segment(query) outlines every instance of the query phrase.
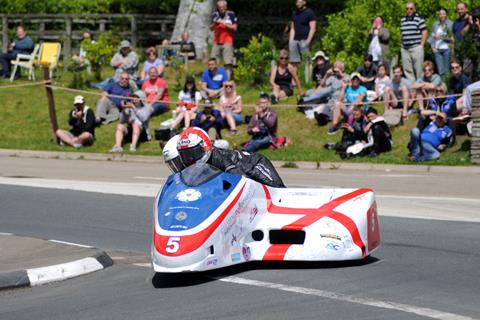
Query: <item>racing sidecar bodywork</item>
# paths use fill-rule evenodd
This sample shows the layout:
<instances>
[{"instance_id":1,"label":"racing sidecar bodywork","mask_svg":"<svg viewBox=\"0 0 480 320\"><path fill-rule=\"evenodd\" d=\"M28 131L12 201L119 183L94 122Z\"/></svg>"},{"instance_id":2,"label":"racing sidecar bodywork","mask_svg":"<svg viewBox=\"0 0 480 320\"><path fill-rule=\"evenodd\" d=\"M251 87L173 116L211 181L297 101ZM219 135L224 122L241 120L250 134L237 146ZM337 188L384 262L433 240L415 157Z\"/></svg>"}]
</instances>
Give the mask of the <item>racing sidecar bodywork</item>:
<instances>
[{"instance_id":1,"label":"racing sidecar bodywork","mask_svg":"<svg viewBox=\"0 0 480 320\"><path fill-rule=\"evenodd\" d=\"M194 165L177 174L170 176L155 201L153 240L151 251L153 268L157 272L171 273L209 270L254 260L333 261L362 259L371 254L380 244L380 236L377 211L374 192L370 189L325 188L321 189L295 188L273 188L244 177L219 171L208 165Z\"/></svg>"}]
</instances>

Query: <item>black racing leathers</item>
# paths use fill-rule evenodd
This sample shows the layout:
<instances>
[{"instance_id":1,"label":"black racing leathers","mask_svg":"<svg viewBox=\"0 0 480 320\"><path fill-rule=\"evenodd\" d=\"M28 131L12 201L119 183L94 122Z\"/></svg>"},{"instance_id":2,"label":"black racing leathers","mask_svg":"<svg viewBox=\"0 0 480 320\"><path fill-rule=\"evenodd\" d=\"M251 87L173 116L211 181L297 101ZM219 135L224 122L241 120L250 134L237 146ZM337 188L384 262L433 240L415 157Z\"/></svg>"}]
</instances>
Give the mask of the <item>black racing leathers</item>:
<instances>
[{"instance_id":1,"label":"black racing leathers","mask_svg":"<svg viewBox=\"0 0 480 320\"><path fill-rule=\"evenodd\" d=\"M208 163L217 168L223 171L231 173L245 176L260 183L268 185L268 186L285 188L285 185L271 162L264 156L258 153L250 153L243 151L219 149L213 146L211 155Z\"/></svg>"}]
</instances>

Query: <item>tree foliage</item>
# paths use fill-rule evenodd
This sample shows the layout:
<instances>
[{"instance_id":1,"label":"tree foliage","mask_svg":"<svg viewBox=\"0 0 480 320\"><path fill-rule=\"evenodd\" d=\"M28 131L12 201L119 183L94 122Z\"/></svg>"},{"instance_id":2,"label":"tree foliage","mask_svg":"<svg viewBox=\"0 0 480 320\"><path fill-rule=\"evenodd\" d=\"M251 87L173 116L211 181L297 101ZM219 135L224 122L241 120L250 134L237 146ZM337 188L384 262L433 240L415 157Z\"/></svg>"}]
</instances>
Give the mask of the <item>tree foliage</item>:
<instances>
[{"instance_id":1,"label":"tree foliage","mask_svg":"<svg viewBox=\"0 0 480 320\"><path fill-rule=\"evenodd\" d=\"M322 47L334 60L339 59L345 62L347 71L351 71L361 64L363 54L368 51L368 44L367 37L372 24L373 19L378 15L382 16L385 22L385 26L390 32L390 40L391 56L398 55L400 51L400 20L405 14L405 7L406 1L402 0L348 0L345 6L345 9L340 12L328 15L328 26L322 39ZM425 0L417 3L416 7L419 14L424 17L427 23L428 32L430 33L433 22L438 19L437 13L440 7L445 7L449 12L449 18L453 21L456 16L455 12L456 0Z\"/></svg>"}]
</instances>

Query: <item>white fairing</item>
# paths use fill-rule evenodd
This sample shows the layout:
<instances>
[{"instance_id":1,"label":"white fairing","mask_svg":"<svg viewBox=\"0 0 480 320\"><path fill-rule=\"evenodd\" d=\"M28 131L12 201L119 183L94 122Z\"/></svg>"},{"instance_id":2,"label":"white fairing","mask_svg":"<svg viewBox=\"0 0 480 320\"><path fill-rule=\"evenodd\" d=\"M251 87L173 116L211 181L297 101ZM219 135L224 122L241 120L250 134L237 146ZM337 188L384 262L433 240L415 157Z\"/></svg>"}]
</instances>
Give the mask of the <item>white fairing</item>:
<instances>
[{"instance_id":1,"label":"white fairing","mask_svg":"<svg viewBox=\"0 0 480 320\"><path fill-rule=\"evenodd\" d=\"M333 261L362 259L371 254L380 244L380 237L374 192L369 189L299 189L266 187L252 180L242 177L224 202L206 219L194 228L175 231L162 229L158 220L158 195L154 207L154 239L151 250L153 267L156 272L178 272L203 271L255 260ZM193 249L179 254L185 244L190 244ZM172 254L164 252L178 249ZM202 243L193 245L197 240Z\"/></svg>"}]
</instances>

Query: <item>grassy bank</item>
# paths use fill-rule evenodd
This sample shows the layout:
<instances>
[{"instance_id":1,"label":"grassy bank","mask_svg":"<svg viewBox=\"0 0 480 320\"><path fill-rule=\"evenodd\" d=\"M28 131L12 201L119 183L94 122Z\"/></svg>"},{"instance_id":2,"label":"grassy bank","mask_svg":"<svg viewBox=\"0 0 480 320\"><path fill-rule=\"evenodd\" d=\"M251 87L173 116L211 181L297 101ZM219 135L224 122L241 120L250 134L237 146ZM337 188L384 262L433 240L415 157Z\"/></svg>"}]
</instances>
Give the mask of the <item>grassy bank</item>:
<instances>
[{"instance_id":1,"label":"grassy bank","mask_svg":"<svg viewBox=\"0 0 480 320\"><path fill-rule=\"evenodd\" d=\"M279 135L284 135L294 140L293 144L282 150L273 151L267 150L262 152L272 160L299 161L340 161L407 164L406 155L410 129L416 125L416 116L412 116L404 125L393 129L394 146L392 151L374 158L365 157L343 160L332 151L324 149L323 145L327 142L337 142L341 137L341 133L331 136L326 133L328 127L319 127L315 121L307 119L292 107L285 107L286 104L296 104L296 99L292 97L287 100L281 101L279 105L275 107L279 115ZM72 148L62 147L52 143L47 100L43 85L26 87L1 88L12 84L6 79L0 79L0 148L60 151L76 151ZM454 146L443 153L441 159L428 164L451 165L470 165L469 154L470 139L461 135ZM93 146L81 149L82 152L108 152L114 143L114 135L116 123L96 128L96 141ZM60 128L68 129L67 114L72 107L73 98L77 93L55 89L54 94L58 122ZM245 104L254 104L261 89L249 88L239 85L237 89ZM138 147L137 154L144 155L160 155L159 143L153 140ZM231 138L225 129L225 137L233 147L239 146L242 142L249 140L246 130L246 125L240 125L239 130L240 134ZM172 69L167 68L166 76L170 86L170 99L176 101L179 93L175 89L175 75ZM88 105L95 110L95 102L98 98L99 90L91 89L85 89L90 93L84 93ZM72 74L68 72L61 72L60 78L55 85L66 88L72 79ZM152 118L150 126L152 131L163 121L169 118L172 114L168 113L161 116ZM198 79L203 67L201 63L191 66L191 71ZM246 107L243 114L253 114L253 107ZM13 85L27 84L31 82L22 80L16 80ZM105 70L105 76L110 75L110 70ZM37 69L37 78L41 76Z\"/></svg>"}]
</instances>

